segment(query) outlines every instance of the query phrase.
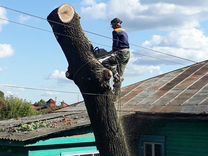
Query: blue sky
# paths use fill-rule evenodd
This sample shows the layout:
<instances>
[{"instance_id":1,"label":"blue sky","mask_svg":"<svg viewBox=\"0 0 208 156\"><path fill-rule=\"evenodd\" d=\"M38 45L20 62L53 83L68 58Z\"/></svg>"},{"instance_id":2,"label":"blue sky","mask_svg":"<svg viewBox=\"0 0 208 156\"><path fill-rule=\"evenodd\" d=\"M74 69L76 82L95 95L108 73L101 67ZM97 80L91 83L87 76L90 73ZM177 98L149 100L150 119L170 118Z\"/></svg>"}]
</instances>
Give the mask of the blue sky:
<instances>
[{"instance_id":1,"label":"blue sky","mask_svg":"<svg viewBox=\"0 0 208 156\"><path fill-rule=\"evenodd\" d=\"M208 30L207 25L208 1L202 0L190 0L186 1L174 0L121 0L103 0L52 0L37 1L25 0L18 1L16 0L1 0L0 5L35 15L45 18L55 8L65 3L72 5L81 17L81 23L84 30L100 34L111 37L111 31L110 22L112 18L117 17L123 20L123 26L129 34L129 40L131 48L131 59L125 72L125 79L122 86L125 86L143 80L192 64L193 62L182 60L145 49L140 47L152 49L192 60L197 62L208 59ZM8 22L1 19L5 19L49 30L51 29L47 21L36 18L20 13L15 12L4 8L0 8L0 89L7 95L13 95L33 102L42 99L47 100L51 98L55 99L59 102L63 100L69 103L74 103L82 99L78 89L74 83L63 76L67 68L67 63L62 51L57 42L53 34ZM89 33L85 33L92 42L94 46L98 46L107 50L111 50L112 41ZM4 84L14 86L45 89L49 91L44 91L19 88L6 87ZM77 93L69 93L55 92L51 90L73 92Z\"/></svg>"}]
</instances>

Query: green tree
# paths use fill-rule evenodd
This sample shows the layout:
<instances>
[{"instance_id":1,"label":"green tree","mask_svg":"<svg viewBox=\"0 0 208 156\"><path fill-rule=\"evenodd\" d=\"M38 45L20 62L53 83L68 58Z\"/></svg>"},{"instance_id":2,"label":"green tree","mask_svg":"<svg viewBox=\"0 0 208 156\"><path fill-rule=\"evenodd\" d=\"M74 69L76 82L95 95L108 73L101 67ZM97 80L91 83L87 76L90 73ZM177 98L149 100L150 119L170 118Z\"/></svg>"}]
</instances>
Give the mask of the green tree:
<instances>
[{"instance_id":1,"label":"green tree","mask_svg":"<svg viewBox=\"0 0 208 156\"><path fill-rule=\"evenodd\" d=\"M4 92L0 91L0 98L4 98Z\"/></svg>"},{"instance_id":2,"label":"green tree","mask_svg":"<svg viewBox=\"0 0 208 156\"><path fill-rule=\"evenodd\" d=\"M3 106L4 108L5 103L4 94L1 90L0 93L0 110Z\"/></svg>"},{"instance_id":3,"label":"green tree","mask_svg":"<svg viewBox=\"0 0 208 156\"><path fill-rule=\"evenodd\" d=\"M3 104L0 110L0 117L1 121L3 119L7 119L23 117L28 116L35 115L39 114L36 110L32 108L32 104L29 102L28 102L25 100L20 99L16 97L14 97L10 96L12 97L8 97L3 101L2 99L3 103Z\"/></svg>"},{"instance_id":4,"label":"green tree","mask_svg":"<svg viewBox=\"0 0 208 156\"><path fill-rule=\"evenodd\" d=\"M2 109L4 107L5 103L5 102L4 98L1 98L0 96L0 109Z\"/></svg>"},{"instance_id":5,"label":"green tree","mask_svg":"<svg viewBox=\"0 0 208 156\"><path fill-rule=\"evenodd\" d=\"M46 101L42 99L36 103L40 106L44 106L46 103Z\"/></svg>"}]
</instances>

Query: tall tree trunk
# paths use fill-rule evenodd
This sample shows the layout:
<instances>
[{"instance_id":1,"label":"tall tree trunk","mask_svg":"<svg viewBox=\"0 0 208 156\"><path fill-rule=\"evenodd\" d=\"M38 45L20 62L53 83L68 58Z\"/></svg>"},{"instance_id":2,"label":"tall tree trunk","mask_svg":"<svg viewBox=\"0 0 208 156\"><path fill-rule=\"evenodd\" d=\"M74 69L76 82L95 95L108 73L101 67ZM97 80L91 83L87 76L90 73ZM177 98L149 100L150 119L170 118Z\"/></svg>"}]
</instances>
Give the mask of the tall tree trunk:
<instances>
[{"instance_id":1,"label":"tall tree trunk","mask_svg":"<svg viewBox=\"0 0 208 156\"><path fill-rule=\"evenodd\" d=\"M128 151L120 122L119 121L114 104L114 96L109 86L109 80L112 75L111 71L103 67L101 63L95 59L91 51L91 45L89 41L86 37L81 27L80 22L80 17L71 6L65 4L54 10L48 15L47 19L51 26L53 30L54 34L64 53L68 62L69 66L69 76L75 83L79 88L83 96L88 113L94 133L98 150L99 150L101 156L129 156Z\"/></svg>"}]
</instances>

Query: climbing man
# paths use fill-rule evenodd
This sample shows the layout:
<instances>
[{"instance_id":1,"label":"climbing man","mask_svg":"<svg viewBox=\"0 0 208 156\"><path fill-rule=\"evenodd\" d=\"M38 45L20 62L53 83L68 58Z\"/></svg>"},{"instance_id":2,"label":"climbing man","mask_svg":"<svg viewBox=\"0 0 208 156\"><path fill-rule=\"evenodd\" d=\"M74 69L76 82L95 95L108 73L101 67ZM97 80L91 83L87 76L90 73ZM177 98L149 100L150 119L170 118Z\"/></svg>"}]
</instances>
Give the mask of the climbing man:
<instances>
[{"instance_id":1,"label":"climbing man","mask_svg":"<svg viewBox=\"0 0 208 156\"><path fill-rule=\"evenodd\" d=\"M108 58L102 62L103 66L104 66L109 69L113 72L114 88L115 86L115 85L122 82L123 81L123 77L122 77L126 66L128 62L130 57L129 44L128 40L128 36L125 30L121 27L122 22L119 18L115 18L111 21L111 25L113 29L112 34L113 38L112 51L112 55Z\"/></svg>"}]
</instances>

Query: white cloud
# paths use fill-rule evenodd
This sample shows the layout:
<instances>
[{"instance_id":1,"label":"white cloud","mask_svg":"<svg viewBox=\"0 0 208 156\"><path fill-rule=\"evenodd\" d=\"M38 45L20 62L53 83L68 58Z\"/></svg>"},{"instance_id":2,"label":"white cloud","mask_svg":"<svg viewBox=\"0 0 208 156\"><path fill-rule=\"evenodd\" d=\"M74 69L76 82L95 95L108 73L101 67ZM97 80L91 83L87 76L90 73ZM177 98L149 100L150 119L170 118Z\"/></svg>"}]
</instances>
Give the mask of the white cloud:
<instances>
[{"instance_id":1,"label":"white cloud","mask_svg":"<svg viewBox=\"0 0 208 156\"><path fill-rule=\"evenodd\" d=\"M20 15L18 21L21 23L26 23L29 19L30 21L31 17L26 15Z\"/></svg>"},{"instance_id":2,"label":"white cloud","mask_svg":"<svg viewBox=\"0 0 208 156\"><path fill-rule=\"evenodd\" d=\"M149 74L156 75L160 74L161 72L160 66L156 65L141 65L138 61L140 58L136 55L133 53L131 53L131 57L126 69L125 74L128 76L140 76L145 74Z\"/></svg>"},{"instance_id":3,"label":"white cloud","mask_svg":"<svg viewBox=\"0 0 208 156\"><path fill-rule=\"evenodd\" d=\"M92 5L96 4L96 0L82 0L82 5Z\"/></svg>"},{"instance_id":4,"label":"white cloud","mask_svg":"<svg viewBox=\"0 0 208 156\"><path fill-rule=\"evenodd\" d=\"M9 24L8 23L8 21L5 21L7 20L6 13L6 9L0 7L0 18L2 18L2 20L0 20L0 32L1 32L3 25ZM5 20L3 20L4 18Z\"/></svg>"},{"instance_id":5,"label":"white cloud","mask_svg":"<svg viewBox=\"0 0 208 156\"><path fill-rule=\"evenodd\" d=\"M208 50L207 52L208 46L208 38L203 32L196 28L188 28L190 29L186 29L176 30L171 32L166 36L161 36L157 35L153 36L150 40L145 41L143 44L144 47L148 47L152 49L156 50L181 57L196 61L202 61L208 59ZM163 55L159 55L161 59L166 57L168 56ZM153 52L151 56L155 56L159 54L154 53ZM174 61L179 61L178 59ZM174 60L174 58L171 59Z\"/></svg>"},{"instance_id":6,"label":"white cloud","mask_svg":"<svg viewBox=\"0 0 208 156\"><path fill-rule=\"evenodd\" d=\"M55 70L50 74L49 78L52 79L54 79L60 82L69 82L67 78L65 76L65 72L63 71Z\"/></svg>"},{"instance_id":7,"label":"white cloud","mask_svg":"<svg viewBox=\"0 0 208 156\"><path fill-rule=\"evenodd\" d=\"M41 95L41 96L46 97L52 97L50 96L58 95L58 92L48 91L47 91L42 94Z\"/></svg>"},{"instance_id":8,"label":"white cloud","mask_svg":"<svg viewBox=\"0 0 208 156\"><path fill-rule=\"evenodd\" d=\"M161 71L160 66L146 65L147 66L143 65L133 64L129 64L126 70L126 73L124 73L128 76L139 76L147 74L152 74L157 75L161 73Z\"/></svg>"},{"instance_id":9,"label":"white cloud","mask_svg":"<svg viewBox=\"0 0 208 156\"><path fill-rule=\"evenodd\" d=\"M81 10L82 14L86 16L89 15L91 15L93 18L98 19L103 19L105 18L106 10L106 4L104 3L97 3L94 1L90 2L89 0L89 2L85 1L85 7L82 7Z\"/></svg>"},{"instance_id":10,"label":"white cloud","mask_svg":"<svg viewBox=\"0 0 208 156\"><path fill-rule=\"evenodd\" d=\"M140 0L141 3L146 4L159 3L163 2L164 3L168 3L184 6L190 6L188 7L195 6L193 7L197 6L208 5L208 1L204 0L196 0L198 1L194 0L183 1L179 0L153 0L155 1L151 0Z\"/></svg>"},{"instance_id":11,"label":"white cloud","mask_svg":"<svg viewBox=\"0 0 208 156\"><path fill-rule=\"evenodd\" d=\"M92 1L83 3L81 11L82 16L91 17L97 19L105 19L109 20L117 16L121 18L129 29L137 30L152 29L162 28L164 31L164 28L171 29L174 27L183 27L198 26L200 20L208 19L207 15L208 11L208 3L203 3L203 1L196 2L192 1L194 5L189 5L186 3L176 3L176 1L170 1L166 0L162 1L155 1L151 3L145 3L145 1L135 0L122 0L122 2L119 0L110 0L106 2L100 2Z\"/></svg>"},{"instance_id":12,"label":"white cloud","mask_svg":"<svg viewBox=\"0 0 208 156\"><path fill-rule=\"evenodd\" d=\"M14 51L13 47L9 44L0 44L0 58L9 57L14 55Z\"/></svg>"},{"instance_id":13,"label":"white cloud","mask_svg":"<svg viewBox=\"0 0 208 156\"><path fill-rule=\"evenodd\" d=\"M6 91L5 94L5 96L14 96L15 94L11 91Z\"/></svg>"}]
</instances>

